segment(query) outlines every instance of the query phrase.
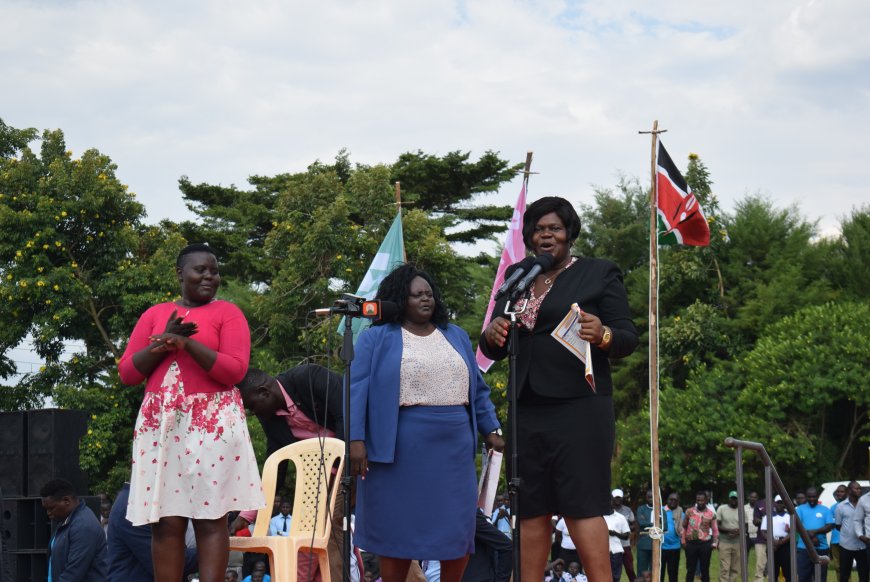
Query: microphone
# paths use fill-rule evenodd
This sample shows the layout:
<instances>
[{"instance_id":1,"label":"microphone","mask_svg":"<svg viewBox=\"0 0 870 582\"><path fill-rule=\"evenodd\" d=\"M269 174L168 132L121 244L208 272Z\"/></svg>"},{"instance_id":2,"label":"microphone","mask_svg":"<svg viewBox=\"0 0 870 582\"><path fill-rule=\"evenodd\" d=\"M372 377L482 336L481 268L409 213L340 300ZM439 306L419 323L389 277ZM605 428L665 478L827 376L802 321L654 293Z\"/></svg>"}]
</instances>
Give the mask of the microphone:
<instances>
[{"instance_id":1,"label":"microphone","mask_svg":"<svg viewBox=\"0 0 870 582\"><path fill-rule=\"evenodd\" d=\"M545 253L536 257L533 265L526 276L516 285L515 291L515 295L519 295L525 292L539 274L548 270L552 267L554 260L553 254Z\"/></svg>"},{"instance_id":2,"label":"microphone","mask_svg":"<svg viewBox=\"0 0 870 582\"><path fill-rule=\"evenodd\" d=\"M397 320L399 313L399 308L396 302L377 300L364 301L360 303L338 300L334 306L329 308L319 308L310 311L316 316L330 316L333 314L340 314L351 317L360 317L377 322L383 321L388 322L392 322ZM359 305L359 310L348 308L351 303L355 305Z\"/></svg>"},{"instance_id":3,"label":"microphone","mask_svg":"<svg viewBox=\"0 0 870 582\"><path fill-rule=\"evenodd\" d=\"M531 267L535 260L535 256L528 256L519 262L509 278L504 281L495 294L494 299L498 300L509 292L528 270Z\"/></svg>"}]
</instances>

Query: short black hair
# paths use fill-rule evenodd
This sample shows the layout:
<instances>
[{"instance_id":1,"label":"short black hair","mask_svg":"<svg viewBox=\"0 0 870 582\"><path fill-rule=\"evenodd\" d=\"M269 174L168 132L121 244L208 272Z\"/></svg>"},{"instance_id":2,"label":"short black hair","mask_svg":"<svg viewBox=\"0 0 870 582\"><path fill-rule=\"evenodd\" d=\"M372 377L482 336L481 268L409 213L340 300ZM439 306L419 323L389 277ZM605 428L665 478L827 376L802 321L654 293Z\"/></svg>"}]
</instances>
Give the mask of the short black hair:
<instances>
[{"instance_id":1,"label":"short black hair","mask_svg":"<svg viewBox=\"0 0 870 582\"><path fill-rule=\"evenodd\" d=\"M64 497L78 498L73 484L66 480L58 478L50 481L43 486L40 491L40 497L58 500Z\"/></svg>"},{"instance_id":2,"label":"short black hair","mask_svg":"<svg viewBox=\"0 0 870 582\"><path fill-rule=\"evenodd\" d=\"M404 321L404 316L408 298L410 294L410 285L414 278L420 277L426 281L432 289L434 305L432 321L436 326L443 328L447 326L449 318L446 307L443 302L440 290L432 277L427 273L410 264L406 263L398 266L381 281L376 295L377 299L396 303L400 311L396 320L400 323ZM378 321L372 325L378 325L390 322L384 321Z\"/></svg>"},{"instance_id":3,"label":"short black hair","mask_svg":"<svg viewBox=\"0 0 870 582\"><path fill-rule=\"evenodd\" d=\"M563 198L551 196L542 198L529 205L524 214L522 232L524 244L528 250L532 250L532 237L538 222L543 216L552 213L556 213L564 224L568 234L569 245L573 243L579 235L581 226L581 221L576 211L569 201Z\"/></svg>"},{"instance_id":4,"label":"short black hair","mask_svg":"<svg viewBox=\"0 0 870 582\"><path fill-rule=\"evenodd\" d=\"M235 385L242 396L261 386L267 385L270 381L272 377L264 371L257 368L249 367L247 372L243 379Z\"/></svg>"},{"instance_id":5,"label":"short black hair","mask_svg":"<svg viewBox=\"0 0 870 582\"><path fill-rule=\"evenodd\" d=\"M706 498L709 499L709 497L706 491L701 490L696 492L696 497L702 495Z\"/></svg>"},{"instance_id":6,"label":"short black hair","mask_svg":"<svg viewBox=\"0 0 870 582\"><path fill-rule=\"evenodd\" d=\"M179 253L176 262L176 267L181 268L184 264L186 255L202 252L210 253L216 257L216 254L212 248L206 243L195 243L185 246Z\"/></svg>"}]
</instances>

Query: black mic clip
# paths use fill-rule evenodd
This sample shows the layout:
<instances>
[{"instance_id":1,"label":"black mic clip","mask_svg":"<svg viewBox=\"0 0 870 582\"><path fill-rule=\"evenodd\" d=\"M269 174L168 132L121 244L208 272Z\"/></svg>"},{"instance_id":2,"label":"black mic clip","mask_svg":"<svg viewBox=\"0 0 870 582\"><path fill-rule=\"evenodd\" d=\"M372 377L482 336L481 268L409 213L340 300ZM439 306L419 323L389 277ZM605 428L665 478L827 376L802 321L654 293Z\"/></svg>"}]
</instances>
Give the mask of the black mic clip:
<instances>
[{"instance_id":1,"label":"black mic clip","mask_svg":"<svg viewBox=\"0 0 870 582\"><path fill-rule=\"evenodd\" d=\"M361 314L363 304L367 298L348 293L344 293L340 298L335 301L332 307L328 308L322 308L311 310L316 316L326 316L336 314L352 317L356 317Z\"/></svg>"}]
</instances>

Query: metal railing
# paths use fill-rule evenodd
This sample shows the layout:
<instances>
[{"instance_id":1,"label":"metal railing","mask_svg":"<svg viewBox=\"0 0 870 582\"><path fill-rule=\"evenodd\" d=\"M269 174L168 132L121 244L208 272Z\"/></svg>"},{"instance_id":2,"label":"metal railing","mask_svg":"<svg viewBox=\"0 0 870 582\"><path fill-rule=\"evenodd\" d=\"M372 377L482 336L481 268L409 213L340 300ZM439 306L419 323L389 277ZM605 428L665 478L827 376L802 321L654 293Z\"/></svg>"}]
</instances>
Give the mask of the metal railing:
<instances>
[{"instance_id":1,"label":"metal railing","mask_svg":"<svg viewBox=\"0 0 870 582\"><path fill-rule=\"evenodd\" d=\"M774 490L780 495L790 516L790 572L791 582L795 582L798 577L797 567L796 538L794 532L798 533L803 541L810 560L814 566L814 582L821 582L821 567L830 561L828 556L820 555L816 550L812 540L796 513L795 507L767 452L761 443L740 440L729 437L724 440L725 445L735 449L736 471L736 481L738 497L738 523L746 524L743 473L743 450L754 451L760 458L764 467L765 507L767 522L766 546L767 550L767 577L769 582L776 582L777 574L774 569L774 541L772 533L773 499ZM742 566L742 582L748 582L747 532L745 527L740 527L740 559Z\"/></svg>"}]
</instances>

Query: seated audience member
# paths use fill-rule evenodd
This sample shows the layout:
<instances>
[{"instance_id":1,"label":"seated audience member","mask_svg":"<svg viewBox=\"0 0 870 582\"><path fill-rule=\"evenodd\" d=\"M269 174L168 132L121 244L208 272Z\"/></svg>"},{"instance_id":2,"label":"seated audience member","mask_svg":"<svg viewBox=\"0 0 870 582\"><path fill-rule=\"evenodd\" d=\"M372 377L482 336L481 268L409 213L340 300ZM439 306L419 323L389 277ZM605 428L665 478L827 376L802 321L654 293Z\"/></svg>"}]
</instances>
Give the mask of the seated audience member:
<instances>
[{"instance_id":1,"label":"seated audience member","mask_svg":"<svg viewBox=\"0 0 870 582\"><path fill-rule=\"evenodd\" d=\"M228 569L225 575L225 582L238 582L239 580L238 572L234 569Z\"/></svg>"},{"instance_id":2,"label":"seated audience member","mask_svg":"<svg viewBox=\"0 0 870 582\"><path fill-rule=\"evenodd\" d=\"M151 549L151 525L133 526L126 516L130 487L129 483L125 483L118 494L109 516L109 526L112 532L108 542L108 582L149 582L154 580L154 572ZM196 549L186 548L185 553L184 575L187 576L198 571L197 554Z\"/></svg>"},{"instance_id":3,"label":"seated audience member","mask_svg":"<svg viewBox=\"0 0 870 582\"><path fill-rule=\"evenodd\" d=\"M564 574L562 578L568 582L586 582L587 580L586 576L581 572L581 568L580 563L573 561L569 563L567 575L567 578Z\"/></svg>"},{"instance_id":4,"label":"seated audience member","mask_svg":"<svg viewBox=\"0 0 870 582\"><path fill-rule=\"evenodd\" d=\"M564 560L558 558L550 563L546 569L544 579L545 582L561 582L564 573Z\"/></svg>"},{"instance_id":5,"label":"seated audience member","mask_svg":"<svg viewBox=\"0 0 870 582\"><path fill-rule=\"evenodd\" d=\"M46 511L48 518L59 523L49 544L49 580L74 580L78 582L103 582L106 578L106 537L97 517L84 503L80 501L72 484L64 479L54 479L45 484L40 491L42 506Z\"/></svg>"},{"instance_id":6,"label":"seated audience member","mask_svg":"<svg viewBox=\"0 0 870 582\"><path fill-rule=\"evenodd\" d=\"M266 563L262 560L255 563L252 573L248 576L243 579L243 582L270 582L270 578L269 574L266 574Z\"/></svg>"},{"instance_id":7,"label":"seated audience member","mask_svg":"<svg viewBox=\"0 0 870 582\"><path fill-rule=\"evenodd\" d=\"M268 531L268 536L289 536L292 518L290 514L292 508L290 500L284 499L280 505L279 513L271 519Z\"/></svg>"}]
</instances>

